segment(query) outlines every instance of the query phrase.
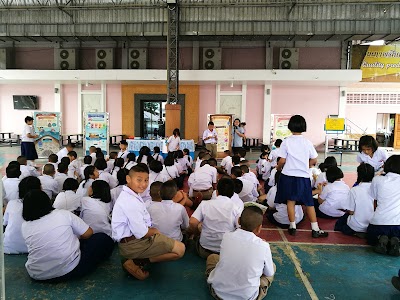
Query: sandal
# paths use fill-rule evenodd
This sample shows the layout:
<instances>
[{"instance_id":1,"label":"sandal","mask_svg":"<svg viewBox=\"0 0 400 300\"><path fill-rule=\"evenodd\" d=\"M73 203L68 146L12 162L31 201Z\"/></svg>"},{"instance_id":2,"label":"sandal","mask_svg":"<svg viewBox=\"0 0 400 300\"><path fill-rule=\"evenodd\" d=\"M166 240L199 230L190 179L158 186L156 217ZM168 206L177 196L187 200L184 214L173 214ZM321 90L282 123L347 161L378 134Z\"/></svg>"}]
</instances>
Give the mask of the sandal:
<instances>
[{"instance_id":1,"label":"sandal","mask_svg":"<svg viewBox=\"0 0 400 300\"><path fill-rule=\"evenodd\" d=\"M139 280L144 280L149 277L149 272L144 270L133 262L134 261L130 259L126 261L125 262L123 265L124 270L134 277Z\"/></svg>"}]
</instances>

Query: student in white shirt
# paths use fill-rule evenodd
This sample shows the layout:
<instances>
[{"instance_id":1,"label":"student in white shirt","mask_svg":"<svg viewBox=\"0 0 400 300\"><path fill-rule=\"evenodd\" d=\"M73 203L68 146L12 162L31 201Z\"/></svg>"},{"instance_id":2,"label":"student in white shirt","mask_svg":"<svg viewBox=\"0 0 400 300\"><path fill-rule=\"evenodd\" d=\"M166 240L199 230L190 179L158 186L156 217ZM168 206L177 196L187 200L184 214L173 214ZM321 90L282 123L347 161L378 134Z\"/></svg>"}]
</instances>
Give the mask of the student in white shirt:
<instances>
[{"instance_id":1,"label":"student in white shirt","mask_svg":"<svg viewBox=\"0 0 400 300\"><path fill-rule=\"evenodd\" d=\"M240 167L243 173L242 176L243 178L248 180L252 182L254 186L256 191L258 192L260 187L259 180L258 180L256 175L251 171L247 165L241 165Z\"/></svg>"},{"instance_id":2,"label":"student in white shirt","mask_svg":"<svg viewBox=\"0 0 400 300\"><path fill-rule=\"evenodd\" d=\"M151 203L150 186L155 182L160 182L162 183L166 181L170 180L170 177L162 172L163 168L161 162L157 160L153 160L150 164L149 169L149 184L145 192L141 194L140 195L146 204L146 205L150 203Z\"/></svg>"},{"instance_id":3,"label":"student in white shirt","mask_svg":"<svg viewBox=\"0 0 400 300\"><path fill-rule=\"evenodd\" d=\"M242 171L240 167L236 166L232 168L231 173L231 177L234 179L238 179L242 181L243 182L243 186L242 190L239 194L240 199L244 202L252 202L256 201L259 195L254 185L254 183L242 177L243 172Z\"/></svg>"},{"instance_id":4,"label":"student in white shirt","mask_svg":"<svg viewBox=\"0 0 400 300\"><path fill-rule=\"evenodd\" d=\"M119 243L119 248L120 254L124 259L123 268L133 276L138 279L143 280L149 276L149 272L144 270L136 264L138 259L144 260L146 263L176 260L181 258L185 252L185 247L183 243L176 241L161 234L158 229L152 227L151 219L142 198L138 195L146 190L148 183L148 169L145 165L141 164L131 168L128 175L126 176L127 184L123 189L115 204L112 215L112 238Z\"/></svg>"},{"instance_id":5,"label":"student in white shirt","mask_svg":"<svg viewBox=\"0 0 400 300\"><path fill-rule=\"evenodd\" d=\"M213 159L217 157L217 151L218 135L215 129L214 128L214 124L211 120L209 123L208 121L208 127L203 133L202 138L206 148L210 153L210 155Z\"/></svg>"},{"instance_id":6,"label":"student in white shirt","mask_svg":"<svg viewBox=\"0 0 400 300\"><path fill-rule=\"evenodd\" d=\"M175 128L173 131L173 135L168 138L167 143L167 148L168 152L172 152L176 151L180 149L180 140L181 142L180 136L180 132L178 128Z\"/></svg>"},{"instance_id":7,"label":"student in white shirt","mask_svg":"<svg viewBox=\"0 0 400 300\"><path fill-rule=\"evenodd\" d=\"M223 235L227 232L231 232L236 229L240 211L231 199L234 194L234 182L230 179L223 178L218 181L217 190L217 198L210 201L202 201L192 215L189 221L190 227L190 232L201 235L197 247L197 251L200 257L206 258L211 254L220 252L220 246ZM201 231L199 234L199 226L201 222Z\"/></svg>"},{"instance_id":8,"label":"student in white shirt","mask_svg":"<svg viewBox=\"0 0 400 300\"><path fill-rule=\"evenodd\" d=\"M56 154L58 158L58 163L60 163L62 158L65 157L67 157L69 152L74 150L75 145L71 143L69 143L66 145L67 146L63 148Z\"/></svg>"},{"instance_id":9,"label":"student in white shirt","mask_svg":"<svg viewBox=\"0 0 400 300\"><path fill-rule=\"evenodd\" d=\"M113 240L104 233L93 234L93 230L83 221L69 211L53 209L51 205L50 200L44 192L37 190L33 190L24 197L22 217L25 221L22 225L22 234L25 240L28 250L28 260L25 266L30 277L36 280L50 280L55 282L78 278L83 276L94 270L97 265L108 258L112 253L114 246Z\"/></svg>"},{"instance_id":10,"label":"student in white shirt","mask_svg":"<svg viewBox=\"0 0 400 300\"><path fill-rule=\"evenodd\" d=\"M271 284L274 278L276 267L272 260L272 256L269 244L257 236L261 231L263 218L263 214L260 208L251 206L244 209L239 220L241 228L231 232L227 232L223 237L220 249L220 255L212 254L207 258L206 271L207 282L210 286L211 295L216 299L263 299L266 295Z\"/></svg>"},{"instance_id":11,"label":"student in white shirt","mask_svg":"<svg viewBox=\"0 0 400 300\"><path fill-rule=\"evenodd\" d=\"M314 188L318 188L318 187L320 184L325 185L328 183L326 176L326 170L331 167L337 167L337 162L335 157L333 156L330 156L326 157L323 163L319 164L320 173L317 177L314 184Z\"/></svg>"},{"instance_id":12,"label":"student in white shirt","mask_svg":"<svg viewBox=\"0 0 400 300\"><path fill-rule=\"evenodd\" d=\"M99 174L99 179L102 180L106 181L109 185L110 189L111 189L115 188L118 184L118 182L116 178L109 173L104 170L108 167L104 158L98 158L95 163L94 167L98 170Z\"/></svg>"},{"instance_id":13,"label":"student in white shirt","mask_svg":"<svg viewBox=\"0 0 400 300\"><path fill-rule=\"evenodd\" d=\"M96 160L96 156L97 148L94 146L90 146L89 149L89 155L92 159L91 158L91 163L89 164L93 165L94 165L94 164Z\"/></svg>"},{"instance_id":14,"label":"student in white shirt","mask_svg":"<svg viewBox=\"0 0 400 300\"><path fill-rule=\"evenodd\" d=\"M92 193L87 197L82 197L82 206L80 216L84 222L92 228L94 233L98 233L101 232L106 234L111 237L111 222L110 214L111 210L110 206L111 198L110 189L108 183L102 180L95 180L92 184Z\"/></svg>"},{"instance_id":15,"label":"student in white shirt","mask_svg":"<svg viewBox=\"0 0 400 300\"><path fill-rule=\"evenodd\" d=\"M163 174L161 175L169 179L168 180L177 178L180 176L179 171L176 165L175 166L175 161L173 157L173 154L170 154L165 158L164 163L164 167L161 173Z\"/></svg>"},{"instance_id":16,"label":"student in white shirt","mask_svg":"<svg viewBox=\"0 0 400 300\"><path fill-rule=\"evenodd\" d=\"M183 157L187 160L189 164L188 171L188 175L190 175L193 171L193 159L190 155L190 153L189 149L185 148L184 150L183 148L183 155L184 155Z\"/></svg>"},{"instance_id":17,"label":"student in white shirt","mask_svg":"<svg viewBox=\"0 0 400 300\"><path fill-rule=\"evenodd\" d=\"M68 177L73 178L78 180L80 177L81 168L82 166L82 162L78 159L77 158L77 154L75 151L70 151L68 154L69 159L70 157L70 163L68 166Z\"/></svg>"},{"instance_id":18,"label":"student in white shirt","mask_svg":"<svg viewBox=\"0 0 400 300\"><path fill-rule=\"evenodd\" d=\"M161 152L160 147L156 146L155 146L153 150L153 155L152 155L154 159L159 161L163 164L164 163L164 159L160 152Z\"/></svg>"},{"instance_id":19,"label":"student in white shirt","mask_svg":"<svg viewBox=\"0 0 400 300\"><path fill-rule=\"evenodd\" d=\"M115 161L118 157L117 158L118 153L114 151L111 151L109 155L109 159L107 161L107 167L106 171L111 174L112 174L112 170L113 170L115 165Z\"/></svg>"},{"instance_id":20,"label":"student in white shirt","mask_svg":"<svg viewBox=\"0 0 400 300\"><path fill-rule=\"evenodd\" d=\"M199 167L200 168L202 161L204 161L209 159L212 157L207 153L209 152L201 150L199 153L195 163L195 167L194 171L197 171Z\"/></svg>"},{"instance_id":21,"label":"student in white shirt","mask_svg":"<svg viewBox=\"0 0 400 300\"><path fill-rule=\"evenodd\" d=\"M350 191L349 187L346 184L342 179L344 177L343 173L340 168L336 167L329 167L326 172L328 183L322 190L319 194L318 200L316 200L315 208L317 217L324 218L336 218L340 217L344 215L344 203L347 199Z\"/></svg>"},{"instance_id":22,"label":"student in white shirt","mask_svg":"<svg viewBox=\"0 0 400 300\"><path fill-rule=\"evenodd\" d=\"M369 164L373 166L376 172L382 168L388 157L387 151L385 149L379 148L376 140L371 136L365 135L360 138L359 143L359 152L357 156L357 162L360 163L364 162Z\"/></svg>"},{"instance_id":23,"label":"student in white shirt","mask_svg":"<svg viewBox=\"0 0 400 300\"><path fill-rule=\"evenodd\" d=\"M39 177L40 175L36 168L33 166L27 165L27 158L23 156L19 156L18 158L17 156L17 161L20 165L20 169L21 173L20 178L21 180L26 177L31 176Z\"/></svg>"},{"instance_id":24,"label":"student in white shirt","mask_svg":"<svg viewBox=\"0 0 400 300\"><path fill-rule=\"evenodd\" d=\"M17 164L12 164L7 166L6 170L6 174L7 178L3 181L4 192L3 207L10 201L15 199L19 199L19 188L20 180L19 178L21 174L20 168Z\"/></svg>"},{"instance_id":25,"label":"student in white shirt","mask_svg":"<svg viewBox=\"0 0 400 300\"><path fill-rule=\"evenodd\" d=\"M128 143L125 141L127 140L121 140L119 145L120 151L118 153L118 158L123 158L125 162L127 161L127 157L129 153L128 149L127 151Z\"/></svg>"},{"instance_id":26,"label":"student in white shirt","mask_svg":"<svg viewBox=\"0 0 400 300\"><path fill-rule=\"evenodd\" d=\"M268 157L269 162L270 161L272 169L273 168L277 166L277 159L279 155L278 156L280 145L281 147L282 141L281 139L277 139L274 144L276 148L271 151Z\"/></svg>"},{"instance_id":27,"label":"student in white shirt","mask_svg":"<svg viewBox=\"0 0 400 300\"><path fill-rule=\"evenodd\" d=\"M370 193L375 201L374 203L375 211L367 230L367 239L369 244L375 246L374 250L379 253L383 254L387 253L394 256L400 256L399 242L400 234L400 159L400 155L392 155L387 160L384 166L385 176L375 176L371 184Z\"/></svg>"},{"instance_id":28,"label":"student in white shirt","mask_svg":"<svg viewBox=\"0 0 400 300\"><path fill-rule=\"evenodd\" d=\"M117 173L118 186L110 190L111 199L110 206L110 210L112 211L116 201L121 193L123 188L127 183L126 181L127 171L126 169L122 168Z\"/></svg>"},{"instance_id":29,"label":"student in white shirt","mask_svg":"<svg viewBox=\"0 0 400 300\"><path fill-rule=\"evenodd\" d=\"M83 164L80 168L80 177L83 181L84 177L84 171L87 166L92 165L92 157L88 155L86 156L85 156L83 160Z\"/></svg>"},{"instance_id":30,"label":"student in white shirt","mask_svg":"<svg viewBox=\"0 0 400 300\"><path fill-rule=\"evenodd\" d=\"M59 192L59 187L57 182L54 178L55 172L54 166L51 164L46 164L44 167L44 172L42 176L38 176L41 182L42 190L47 194L49 198L53 200L57 195Z\"/></svg>"},{"instance_id":31,"label":"student in white shirt","mask_svg":"<svg viewBox=\"0 0 400 300\"><path fill-rule=\"evenodd\" d=\"M40 181L37 177L29 176L22 179L19 185L19 193L18 197L10 201L9 202L6 208L3 219L3 226L5 226L3 246L5 254L12 254L29 253L24 239L22 235L21 226L24 221L22 217L23 205L22 199L24 198L26 194L32 190L41 190L41 186Z\"/></svg>"},{"instance_id":32,"label":"student in white shirt","mask_svg":"<svg viewBox=\"0 0 400 300\"><path fill-rule=\"evenodd\" d=\"M133 153L128 153L126 162L124 166L125 169L130 170L130 168L136 165L137 165L136 160L136 155Z\"/></svg>"},{"instance_id":33,"label":"student in white shirt","mask_svg":"<svg viewBox=\"0 0 400 300\"><path fill-rule=\"evenodd\" d=\"M33 161L38 158L38 157L34 143L35 139L39 137L35 132L33 125L32 127L33 122L33 118L29 116L28 115L25 119L25 124L21 137L21 156L22 156L26 157L28 161Z\"/></svg>"},{"instance_id":34,"label":"student in white shirt","mask_svg":"<svg viewBox=\"0 0 400 300\"><path fill-rule=\"evenodd\" d=\"M172 200L177 192L177 184L173 181L168 181L161 184L159 195L161 199L152 198L152 202L148 208L148 211L151 217L153 227L158 229L163 234L177 241L182 241L183 237L182 230L186 230L189 226L189 218L185 208Z\"/></svg>"},{"instance_id":35,"label":"student in white shirt","mask_svg":"<svg viewBox=\"0 0 400 300\"><path fill-rule=\"evenodd\" d=\"M57 209L62 209L67 210L74 213L80 210L82 197L81 196L76 194L77 188L78 190L79 185L77 180L72 178L67 178L64 183L63 186L63 191L58 194L53 204L53 207Z\"/></svg>"},{"instance_id":36,"label":"student in white shirt","mask_svg":"<svg viewBox=\"0 0 400 300\"><path fill-rule=\"evenodd\" d=\"M82 197L88 196L88 191L94 181L99 178L99 173L97 169L93 166L89 166L85 168L84 173L84 179L80 184L76 193L76 194L81 196Z\"/></svg>"},{"instance_id":37,"label":"student in white shirt","mask_svg":"<svg viewBox=\"0 0 400 300\"><path fill-rule=\"evenodd\" d=\"M203 160L200 167L195 172L191 174L188 180L189 190L189 197L197 197L197 194L201 194L201 200L207 200L211 199L212 193L216 186L217 180L217 171L215 167L210 166L207 160Z\"/></svg>"},{"instance_id":38,"label":"student in white shirt","mask_svg":"<svg viewBox=\"0 0 400 300\"><path fill-rule=\"evenodd\" d=\"M267 182L271 172L271 168L272 168L270 161L269 163L267 156L269 155L265 152L262 152L258 160L256 168L258 176L258 179L263 180L265 183L266 186L268 182Z\"/></svg>"},{"instance_id":39,"label":"student in white shirt","mask_svg":"<svg viewBox=\"0 0 400 300\"><path fill-rule=\"evenodd\" d=\"M231 175L231 168L233 167L232 163L232 159L230 150L226 150L223 152L224 157L221 162L221 164L220 164L224 171L229 175Z\"/></svg>"},{"instance_id":40,"label":"student in white shirt","mask_svg":"<svg viewBox=\"0 0 400 300\"><path fill-rule=\"evenodd\" d=\"M53 164L54 166L56 171L57 169L58 171L58 156L55 154L50 154L48 158L48 162L46 163ZM43 173L43 168L42 171ZM44 165L43 166L44 168Z\"/></svg>"},{"instance_id":41,"label":"student in white shirt","mask_svg":"<svg viewBox=\"0 0 400 300\"><path fill-rule=\"evenodd\" d=\"M370 164L361 163L357 168L357 185L351 188L347 201L343 201L343 208L347 210L347 213L337 220L334 230L336 231L340 231L347 235L353 235L357 233L365 233L374 214L374 200L370 194L371 182L374 176L374 169Z\"/></svg>"},{"instance_id":42,"label":"student in white shirt","mask_svg":"<svg viewBox=\"0 0 400 300\"><path fill-rule=\"evenodd\" d=\"M143 163L147 165L153 160L153 157L151 156L151 152L149 147L145 146L141 147L141 148L139 152L139 155L136 160L137 163Z\"/></svg>"}]
</instances>

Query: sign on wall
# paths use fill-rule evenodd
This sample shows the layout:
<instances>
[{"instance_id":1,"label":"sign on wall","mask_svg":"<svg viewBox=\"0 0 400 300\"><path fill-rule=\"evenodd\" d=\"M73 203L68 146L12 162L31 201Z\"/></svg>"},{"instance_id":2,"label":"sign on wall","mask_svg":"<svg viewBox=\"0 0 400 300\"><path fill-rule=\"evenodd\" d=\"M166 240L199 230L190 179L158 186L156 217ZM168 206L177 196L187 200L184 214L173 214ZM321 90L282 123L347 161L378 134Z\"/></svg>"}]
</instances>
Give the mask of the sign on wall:
<instances>
[{"instance_id":1,"label":"sign on wall","mask_svg":"<svg viewBox=\"0 0 400 300\"><path fill-rule=\"evenodd\" d=\"M218 154L222 154L225 150L230 150L231 145L232 141L231 142L232 134L232 115L228 114L230 115L210 115L210 121L214 122L214 127L217 133L218 138L217 147L217 152Z\"/></svg>"},{"instance_id":2,"label":"sign on wall","mask_svg":"<svg viewBox=\"0 0 400 300\"><path fill-rule=\"evenodd\" d=\"M273 138L274 142L277 139L282 139L282 140L291 135L291 131L288 129L288 125L289 121L292 116L293 115L273 115Z\"/></svg>"},{"instance_id":3,"label":"sign on wall","mask_svg":"<svg viewBox=\"0 0 400 300\"><path fill-rule=\"evenodd\" d=\"M36 150L39 158L47 158L51 154L57 153L60 149L61 131L61 114L57 112L34 112L34 122L33 124L35 131L39 136L35 143Z\"/></svg>"},{"instance_id":4,"label":"sign on wall","mask_svg":"<svg viewBox=\"0 0 400 300\"><path fill-rule=\"evenodd\" d=\"M84 123L83 142L83 146L85 151L85 155L89 155L89 150L90 146L94 146L102 149L102 151L105 155L109 153L109 114L102 112L95 112L93 113L89 112L85 112L83 116Z\"/></svg>"}]
</instances>

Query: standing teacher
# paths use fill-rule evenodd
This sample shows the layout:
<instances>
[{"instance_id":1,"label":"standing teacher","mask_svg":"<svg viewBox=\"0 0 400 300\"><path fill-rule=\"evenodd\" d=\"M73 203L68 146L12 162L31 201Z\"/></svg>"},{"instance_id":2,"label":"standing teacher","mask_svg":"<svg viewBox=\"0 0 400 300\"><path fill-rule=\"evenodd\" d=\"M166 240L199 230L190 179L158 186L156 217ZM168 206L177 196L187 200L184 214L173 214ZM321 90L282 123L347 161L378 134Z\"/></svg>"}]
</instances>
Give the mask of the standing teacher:
<instances>
[{"instance_id":1,"label":"standing teacher","mask_svg":"<svg viewBox=\"0 0 400 300\"><path fill-rule=\"evenodd\" d=\"M181 142L180 136L180 132L178 128L175 128L173 131L173 135L169 137L169 138L167 141L167 148L168 152L174 152L178 150L180 150L180 140Z\"/></svg>"},{"instance_id":2,"label":"standing teacher","mask_svg":"<svg viewBox=\"0 0 400 300\"><path fill-rule=\"evenodd\" d=\"M244 128L239 126L240 124L240 119L236 118L233 123L233 127L232 136L233 134L232 141L232 151L235 155L243 146L243 139L245 136L244 132Z\"/></svg>"},{"instance_id":3,"label":"standing teacher","mask_svg":"<svg viewBox=\"0 0 400 300\"><path fill-rule=\"evenodd\" d=\"M25 124L26 122L21 138L21 155L27 157L25 158L29 161L33 161L38 158L38 155L35 148L34 141L38 136L39 135L35 134L33 126L32 127L33 122L33 118L29 116L28 115L25 119Z\"/></svg>"},{"instance_id":4,"label":"standing teacher","mask_svg":"<svg viewBox=\"0 0 400 300\"><path fill-rule=\"evenodd\" d=\"M208 124L208 129L204 131L203 136L203 140L205 144L207 150L210 151L210 154L212 158L216 158L217 156L217 144L218 138L216 130L214 128L214 124L211 120Z\"/></svg>"}]
</instances>

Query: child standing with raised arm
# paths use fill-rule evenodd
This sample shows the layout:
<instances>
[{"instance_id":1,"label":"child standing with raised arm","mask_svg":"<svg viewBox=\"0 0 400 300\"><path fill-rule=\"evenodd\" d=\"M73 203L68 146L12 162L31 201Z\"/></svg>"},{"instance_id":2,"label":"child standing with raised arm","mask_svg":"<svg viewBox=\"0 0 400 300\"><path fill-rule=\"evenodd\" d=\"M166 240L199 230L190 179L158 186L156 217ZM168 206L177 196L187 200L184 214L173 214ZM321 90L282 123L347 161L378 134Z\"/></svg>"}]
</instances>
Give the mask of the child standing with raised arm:
<instances>
[{"instance_id":1,"label":"child standing with raised arm","mask_svg":"<svg viewBox=\"0 0 400 300\"><path fill-rule=\"evenodd\" d=\"M282 172L279 182L275 203L282 203L287 204L288 214L290 223L288 231L290 235L296 235L295 210L296 201L306 206L306 211L311 223L312 233L312 237L316 238L323 237L327 237L328 233L323 231L319 228L315 211L309 172L309 165L316 163L318 155L312 143L302 136L302 132L306 132L306 122L303 116L295 115L289 119L288 128L293 134L282 142L278 155L280 159L277 166L277 170Z\"/></svg>"}]
</instances>

